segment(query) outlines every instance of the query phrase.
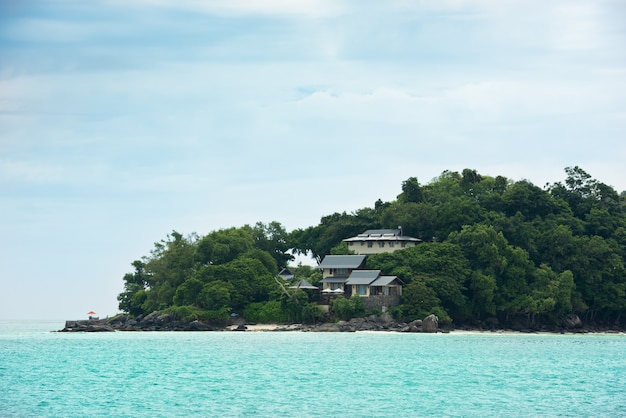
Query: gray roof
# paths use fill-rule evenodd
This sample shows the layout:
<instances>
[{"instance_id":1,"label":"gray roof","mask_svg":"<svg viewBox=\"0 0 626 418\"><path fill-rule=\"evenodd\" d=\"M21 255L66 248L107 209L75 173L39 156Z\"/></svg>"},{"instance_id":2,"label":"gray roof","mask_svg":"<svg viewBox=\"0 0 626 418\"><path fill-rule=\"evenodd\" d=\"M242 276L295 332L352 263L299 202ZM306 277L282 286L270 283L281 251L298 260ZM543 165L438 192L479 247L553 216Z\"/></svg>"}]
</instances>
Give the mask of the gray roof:
<instances>
[{"instance_id":1,"label":"gray roof","mask_svg":"<svg viewBox=\"0 0 626 418\"><path fill-rule=\"evenodd\" d=\"M364 255L327 255L323 260L319 266L321 268L350 268L355 269L362 265L365 260L366 256Z\"/></svg>"},{"instance_id":2,"label":"gray roof","mask_svg":"<svg viewBox=\"0 0 626 418\"><path fill-rule=\"evenodd\" d=\"M286 268L283 268L278 274L279 277L283 278L283 280L289 280L293 278L294 277L294 273L290 270Z\"/></svg>"},{"instance_id":3,"label":"gray roof","mask_svg":"<svg viewBox=\"0 0 626 418\"><path fill-rule=\"evenodd\" d=\"M402 235L402 230L400 229L370 229L372 230L367 230L362 234L365 235Z\"/></svg>"},{"instance_id":4,"label":"gray roof","mask_svg":"<svg viewBox=\"0 0 626 418\"><path fill-rule=\"evenodd\" d=\"M346 284L351 285L366 285L371 283L377 279L381 274L380 270L354 270L350 275Z\"/></svg>"},{"instance_id":5,"label":"gray roof","mask_svg":"<svg viewBox=\"0 0 626 418\"><path fill-rule=\"evenodd\" d=\"M380 276L380 277L376 279L373 283L370 284L370 286L386 286L390 284L394 281L396 280L400 281L400 279L396 276Z\"/></svg>"},{"instance_id":6,"label":"gray roof","mask_svg":"<svg viewBox=\"0 0 626 418\"><path fill-rule=\"evenodd\" d=\"M291 286L289 286L289 288L298 289L318 289L318 287L312 285L307 281L305 279L301 279L295 284Z\"/></svg>"},{"instance_id":7,"label":"gray roof","mask_svg":"<svg viewBox=\"0 0 626 418\"><path fill-rule=\"evenodd\" d=\"M421 242L422 240L413 237L407 236L402 235L402 229L371 229L373 230L368 230L353 237L347 238L342 241L347 242L372 241L393 241L416 242Z\"/></svg>"}]
</instances>

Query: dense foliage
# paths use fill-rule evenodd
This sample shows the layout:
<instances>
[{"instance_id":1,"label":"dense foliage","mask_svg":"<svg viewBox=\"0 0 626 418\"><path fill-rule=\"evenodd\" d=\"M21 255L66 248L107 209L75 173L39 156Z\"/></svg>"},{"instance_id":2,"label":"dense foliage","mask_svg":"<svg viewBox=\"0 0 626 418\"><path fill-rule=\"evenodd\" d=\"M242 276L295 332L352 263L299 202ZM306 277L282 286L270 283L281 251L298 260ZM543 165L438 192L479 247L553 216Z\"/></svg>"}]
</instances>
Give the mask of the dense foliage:
<instances>
[{"instance_id":1,"label":"dense foliage","mask_svg":"<svg viewBox=\"0 0 626 418\"><path fill-rule=\"evenodd\" d=\"M279 222L215 231L203 237L192 235L186 238L174 231L163 241L156 244L151 256L132 262L135 272L126 274L124 292L118 296L120 309L133 315L184 306L207 317L225 318L232 313L244 314L248 319L262 322L283 321L314 321L320 318L315 306L316 292L285 292L274 280L278 270L292 260L291 252L309 254L320 260L327 254L348 253L341 240L369 229L402 227L405 234L420 238L425 242L415 247L368 257L367 267L400 277L405 284L402 305L393 309L393 314L406 319L422 318L431 313L437 314L442 322L469 323L490 320L506 323L523 320L528 324L556 324L564 314L576 313L587 321L608 324L619 322L626 309L626 219L625 192L621 196L612 188L594 179L579 167L566 168L566 180L540 188L525 180L515 182L501 176L489 178L467 168L462 173L446 171L430 183L422 186L414 176L403 182L400 195L392 202L377 201L373 208L364 208L351 213L337 213L323 217L319 225L287 233ZM360 309L345 301L338 301L334 309L338 319L353 316ZM322 274L316 269L300 265L296 274L314 284L319 282Z\"/></svg>"}]
</instances>

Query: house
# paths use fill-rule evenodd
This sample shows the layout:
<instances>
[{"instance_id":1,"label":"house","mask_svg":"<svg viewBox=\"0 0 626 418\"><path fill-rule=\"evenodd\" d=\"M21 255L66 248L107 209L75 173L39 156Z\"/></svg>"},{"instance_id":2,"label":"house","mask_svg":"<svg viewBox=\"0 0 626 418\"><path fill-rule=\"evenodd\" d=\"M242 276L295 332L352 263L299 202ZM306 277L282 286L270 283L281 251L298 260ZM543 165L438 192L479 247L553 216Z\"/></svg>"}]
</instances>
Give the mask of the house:
<instances>
[{"instance_id":1,"label":"house","mask_svg":"<svg viewBox=\"0 0 626 418\"><path fill-rule=\"evenodd\" d=\"M345 292L345 284L348 278L353 271L365 267L366 255L327 255L322 261L319 266L322 270L322 276L323 278L321 282L323 286L322 290L326 289L335 290L339 289Z\"/></svg>"},{"instance_id":2,"label":"house","mask_svg":"<svg viewBox=\"0 0 626 418\"><path fill-rule=\"evenodd\" d=\"M344 286L351 286L350 293L364 297L379 296L401 296L403 282L396 276L383 276L380 270L355 270L350 275Z\"/></svg>"},{"instance_id":3,"label":"house","mask_svg":"<svg viewBox=\"0 0 626 418\"><path fill-rule=\"evenodd\" d=\"M359 255L368 255L391 252L402 249L414 246L422 242L420 239L403 235L401 227L397 229L376 229L368 230L356 236L342 240L347 243L348 249Z\"/></svg>"},{"instance_id":4,"label":"house","mask_svg":"<svg viewBox=\"0 0 626 418\"><path fill-rule=\"evenodd\" d=\"M294 279L295 276L293 272L287 268L283 268L278 274L277 276L285 282L289 282Z\"/></svg>"},{"instance_id":5,"label":"house","mask_svg":"<svg viewBox=\"0 0 626 418\"><path fill-rule=\"evenodd\" d=\"M321 292L329 297L323 300L328 304L332 296L342 295L348 299L353 295L358 295L364 298L364 303L367 310L376 309L384 311L389 307L400 304L403 282L396 276L383 276L380 270L365 270L366 255L330 255L325 257L320 266L323 270L322 288Z\"/></svg>"}]
</instances>

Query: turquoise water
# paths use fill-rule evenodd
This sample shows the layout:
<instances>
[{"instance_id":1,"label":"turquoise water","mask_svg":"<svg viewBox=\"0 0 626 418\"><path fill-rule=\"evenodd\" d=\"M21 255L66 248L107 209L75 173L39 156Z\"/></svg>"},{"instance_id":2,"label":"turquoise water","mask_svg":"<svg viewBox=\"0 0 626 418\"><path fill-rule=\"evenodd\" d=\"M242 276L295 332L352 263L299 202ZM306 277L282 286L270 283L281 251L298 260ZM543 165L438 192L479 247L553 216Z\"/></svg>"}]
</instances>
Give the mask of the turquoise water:
<instances>
[{"instance_id":1,"label":"turquoise water","mask_svg":"<svg viewBox=\"0 0 626 418\"><path fill-rule=\"evenodd\" d=\"M365 417L464 416L626 416L626 335L576 335L436 334L255 332L159 333L53 333L48 331L62 328L63 323L25 324L0 323L0 417L106 417L285 416Z\"/></svg>"}]
</instances>

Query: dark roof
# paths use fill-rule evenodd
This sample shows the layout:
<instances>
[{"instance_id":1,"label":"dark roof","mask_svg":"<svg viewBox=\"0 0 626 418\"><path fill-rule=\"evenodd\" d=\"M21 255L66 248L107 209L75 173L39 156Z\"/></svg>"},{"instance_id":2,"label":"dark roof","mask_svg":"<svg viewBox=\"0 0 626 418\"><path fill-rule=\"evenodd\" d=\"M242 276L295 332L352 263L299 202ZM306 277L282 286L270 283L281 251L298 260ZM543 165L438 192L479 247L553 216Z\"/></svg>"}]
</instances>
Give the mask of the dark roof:
<instances>
[{"instance_id":1,"label":"dark roof","mask_svg":"<svg viewBox=\"0 0 626 418\"><path fill-rule=\"evenodd\" d=\"M347 238L342 241L347 242L372 241L395 241L416 242L421 242L422 240L413 237L407 236L402 235L402 229L371 229L373 230L368 230L353 237Z\"/></svg>"},{"instance_id":2,"label":"dark roof","mask_svg":"<svg viewBox=\"0 0 626 418\"><path fill-rule=\"evenodd\" d=\"M278 274L280 276L293 276L293 272L287 268L283 268Z\"/></svg>"},{"instance_id":3,"label":"dark roof","mask_svg":"<svg viewBox=\"0 0 626 418\"><path fill-rule=\"evenodd\" d=\"M375 281L370 284L370 286L385 286L391 284L393 281L397 280L401 282L401 280L396 276L379 276Z\"/></svg>"},{"instance_id":4,"label":"dark roof","mask_svg":"<svg viewBox=\"0 0 626 418\"><path fill-rule=\"evenodd\" d=\"M402 230L400 229L370 229L372 230L367 230L362 234L367 235L396 235L401 236L402 234Z\"/></svg>"},{"instance_id":5,"label":"dark roof","mask_svg":"<svg viewBox=\"0 0 626 418\"><path fill-rule=\"evenodd\" d=\"M307 281L305 279L301 279L295 284L291 286L289 286L289 288L300 289L318 289L318 287L312 285Z\"/></svg>"},{"instance_id":6,"label":"dark roof","mask_svg":"<svg viewBox=\"0 0 626 418\"><path fill-rule=\"evenodd\" d=\"M380 276L381 272L380 270L354 270L350 275L346 284L351 285L365 285L369 284L373 282Z\"/></svg>"},{"instance_id":7,"label":"dark roof","mask_svg":"<svg viewBox=\"0 0 626 418\"><path fill-rule=\"evenodd\" d=\"M292 278L294 277L294 273L290 270L286 268L283 268L277 275L285 280L293 279Z\"/></svg>"},{"instance_id":8,"label":"dark roof","mask_svg":"<svg viewBox=\"0 0 626 418\"><path fill-rule=\"evenodd\" d=\"M364 255L327 255L323 260L319 266L319 267L323 269L328 268L350 268L354 269L359 267L364 263L366 256Z\"/></svg>"}]
</instances>

